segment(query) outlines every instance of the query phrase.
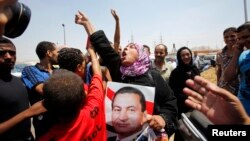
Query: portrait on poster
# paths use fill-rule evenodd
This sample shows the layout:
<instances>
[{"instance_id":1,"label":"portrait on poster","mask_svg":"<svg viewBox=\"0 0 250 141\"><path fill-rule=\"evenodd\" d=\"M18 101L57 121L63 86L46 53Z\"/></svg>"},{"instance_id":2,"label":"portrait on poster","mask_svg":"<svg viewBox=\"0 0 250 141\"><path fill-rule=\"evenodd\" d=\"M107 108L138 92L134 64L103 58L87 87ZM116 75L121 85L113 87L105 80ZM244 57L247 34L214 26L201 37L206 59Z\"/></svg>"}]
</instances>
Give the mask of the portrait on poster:
<instances>
[{"instance_id":1,"label":"portrait on poster","mask_svg":"<svg viewBox=\"0 0 250 141\"><path fill-rule=\"evenodd\" d=\"M154 87L151 87L139 85L123 83L113 82L108 82L106 92L105 100L106 120L108 136L108 140L133 140L145 135L149 138L147 134L151 134L152 130L148 126L146 122L147 114L152 115L154 107L155 89Z\"/></svg>"}]
</instances>

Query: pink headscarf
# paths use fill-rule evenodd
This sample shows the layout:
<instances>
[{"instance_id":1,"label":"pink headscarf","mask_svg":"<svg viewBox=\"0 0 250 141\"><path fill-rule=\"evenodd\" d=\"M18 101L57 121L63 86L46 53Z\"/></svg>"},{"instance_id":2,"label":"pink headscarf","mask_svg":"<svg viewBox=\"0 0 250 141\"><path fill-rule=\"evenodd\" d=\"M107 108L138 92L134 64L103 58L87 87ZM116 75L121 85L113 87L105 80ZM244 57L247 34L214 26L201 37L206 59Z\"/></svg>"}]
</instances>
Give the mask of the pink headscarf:
<instances>
[{"instance_id":1,"label":"pink headscarf","mask_svg":"<svg viewBox=\"0 0 250 141\"><path fill-rule=\"evenodd\" d=\"M133 63L132 65L128 66L122 66L121 65L120 70L122 74L122 78L124 78L124 76L139 76L143 74L149 69L150 65L150 60L148 54L144 51L143 46L135 43L131 43L134 44L138 53L138 60Z\"/></svg>"}]
</instances>

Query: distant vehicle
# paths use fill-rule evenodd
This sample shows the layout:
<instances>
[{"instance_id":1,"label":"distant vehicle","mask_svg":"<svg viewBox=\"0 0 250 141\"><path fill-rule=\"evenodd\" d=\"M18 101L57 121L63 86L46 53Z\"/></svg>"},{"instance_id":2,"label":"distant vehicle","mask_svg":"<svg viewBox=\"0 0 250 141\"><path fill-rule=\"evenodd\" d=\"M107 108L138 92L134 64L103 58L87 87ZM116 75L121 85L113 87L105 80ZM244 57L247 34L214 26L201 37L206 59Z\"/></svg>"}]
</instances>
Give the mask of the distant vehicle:
<instances>
[{"instance_id":1,"label":"distant vehicle","mask_svg":"<svg viewBox=\"0 0 250 141\"><path fill-rule=\"evenodd\" d=\"M208 55L205 55L199 56L200 60L199 61L199 69L201 72L206 70L207 69L211 66L213 66L214 68L216 59L216 54L212 55L214 54L209 55L211 54Z\"/></svg>"},{"instance_id":2,"label":"distant vehicle","mask_svg":"<svg viewBox=\"0 0 250 141\"><path fill-rule=\"evenodd\" d=\"M211 60L215 60L214 61L216 60L216 55L205 55L203 58L203 60L207 63L211 63Z\"/></svg>"},{"instance_id":3,"label":"distant vehicle","mask_svg":"<svg viewBox=\"0 0 250 141\"><path fill-rule=\"evenodd\" d=\"M174 62L172 61L176 62L178 60L174 57L166 57L166 61L169 62Z\"/></svg>"},{"instance_id":4,"label":"distant vehicle","mask_svg":"<svg viewBox=\"0 0 250 141\"><path fill-rule=\"evenodd\" d=\"M34 62L23 62L25 63L21 63L15 64L15 65L11 72L12 75L19 77L21 77L22 71L24 68L24 67L28 66L33 65L36 63Z\"/></svg>"}]
</instances>

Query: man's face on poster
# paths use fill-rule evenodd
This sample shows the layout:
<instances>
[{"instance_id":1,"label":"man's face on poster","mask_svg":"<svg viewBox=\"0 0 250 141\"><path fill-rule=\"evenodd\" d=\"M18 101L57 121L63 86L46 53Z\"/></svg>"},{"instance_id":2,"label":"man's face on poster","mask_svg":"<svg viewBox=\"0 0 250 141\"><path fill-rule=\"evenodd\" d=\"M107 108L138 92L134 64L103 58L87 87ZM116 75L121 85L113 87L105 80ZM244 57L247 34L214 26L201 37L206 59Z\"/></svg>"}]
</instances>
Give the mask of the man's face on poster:
<instances>
[{"instance_id":1,"label":"man's face on poster","mask_svg":"<svg viewBox=\"0 0 250 141\"><path fill-rule=\"evenodd\" d=\"M133 134L141 130L144 120L146 120L146 112L143 112L142 110L142 106L140 102L140 98L139 95L135 94L128 94L125 93L121 94L117 94L113 102L112 115L112 124L118 134L124 136L128 136Z\"/></svg>"}]
</instances>

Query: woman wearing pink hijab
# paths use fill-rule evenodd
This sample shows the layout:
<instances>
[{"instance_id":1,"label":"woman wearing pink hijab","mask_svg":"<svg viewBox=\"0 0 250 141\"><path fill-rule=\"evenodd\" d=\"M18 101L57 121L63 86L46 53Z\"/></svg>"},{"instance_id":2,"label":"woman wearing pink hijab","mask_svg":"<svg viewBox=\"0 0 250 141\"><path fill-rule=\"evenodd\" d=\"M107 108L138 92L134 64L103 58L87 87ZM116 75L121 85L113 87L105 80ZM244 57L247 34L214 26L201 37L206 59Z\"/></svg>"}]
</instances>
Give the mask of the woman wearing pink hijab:
<instances>
[{"instance_id":1,"label":"woman wearing pink hijab","mask_svg":"<svg viewBox=\"0 0 250 141\"><path fill-rule=\"evenodd\" d=\"M176 98L173 93L171 89L161 76L160 73L150 69L150 64L149 57L143 49L143 46L135 43L129 43L123 50L120 55L112 48L109 41L103 31L101 30L90 33L89 31L93 30L93 27L87 17L84 13L79 12L77 15L77 19L76 23L84 25L86 31L87 31L91 43L95 49L96 52L100 55L103 60L103 64L108 67L113 81L116 82L120 82L155 87L155 95L153 116L147 120L151 128L159 131L164 127L170 137L175 130L175 123L177 116L177 103Z\"/></svg>"},{"instance_id":2,"label":"woman wearing pink hijab","mask_svg":"<svg viewBox=\"0 0 250 141\"><path fill-rule=\"evenodd\" d=\"M159 72L150 69L150 63L149 56L144 51L143 46L136 43L129 43L123 50L119 56L115 51L110 45L103 31L98 31L94 33L90 36L91 42L95 49L98 53L103 59L103 63L107 66L110 71L111 76L113 81L118 82L128 83L140 85L149 86L155 87L155 93L154 110L152 118L148 121L150 126L154 129L157 130L164 128L168 131L169 136L174 132L175 122L177 115L177 110L176 99L172 91L168 85L161 76Z\"/></svg>"}]
</instances>

